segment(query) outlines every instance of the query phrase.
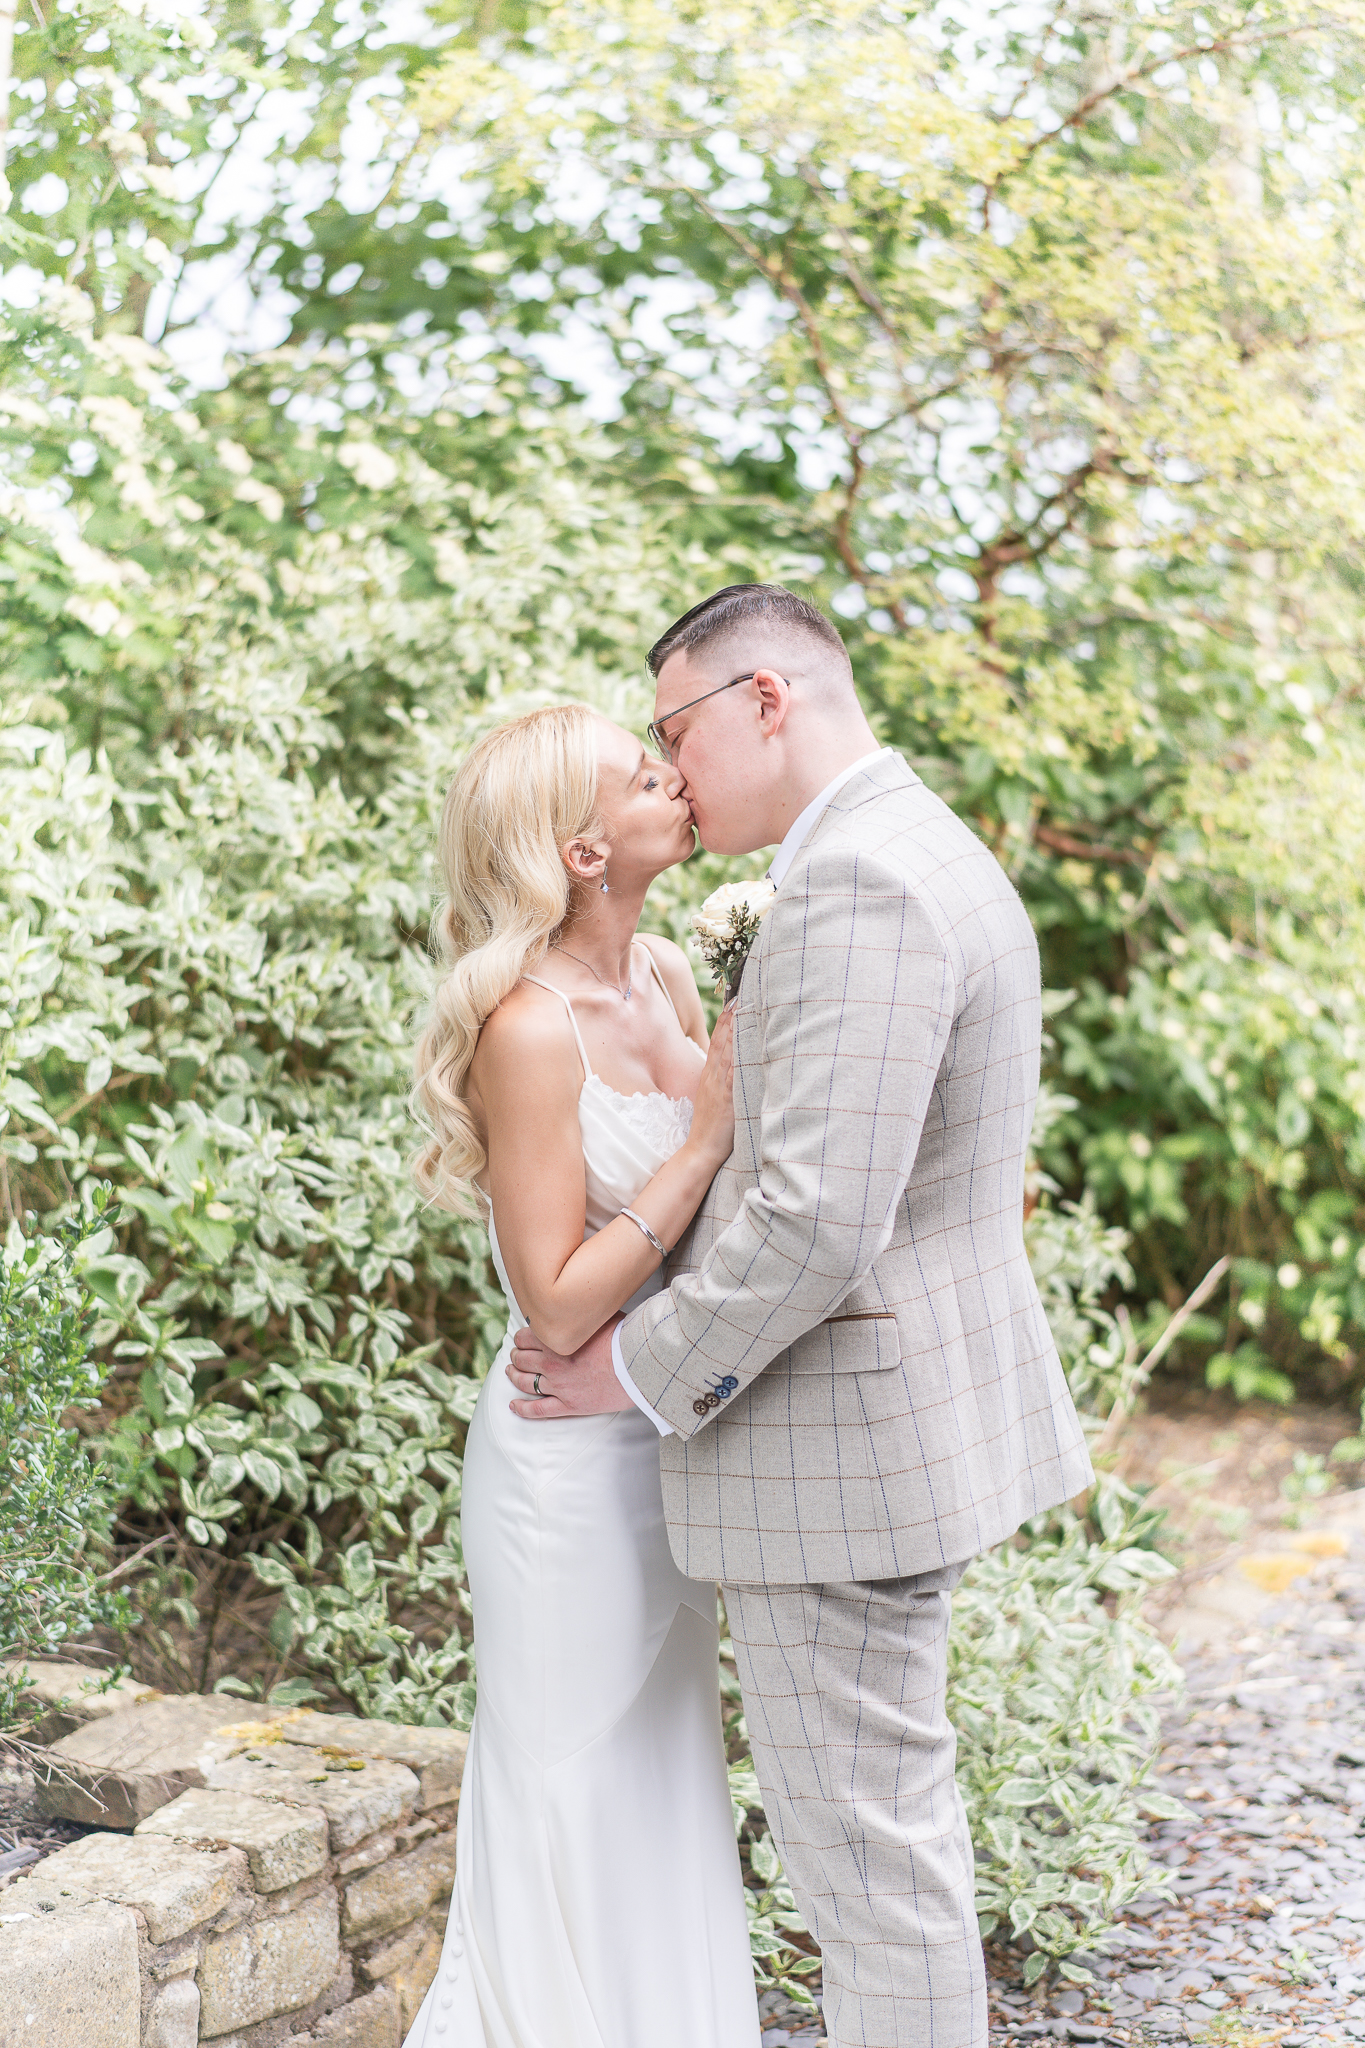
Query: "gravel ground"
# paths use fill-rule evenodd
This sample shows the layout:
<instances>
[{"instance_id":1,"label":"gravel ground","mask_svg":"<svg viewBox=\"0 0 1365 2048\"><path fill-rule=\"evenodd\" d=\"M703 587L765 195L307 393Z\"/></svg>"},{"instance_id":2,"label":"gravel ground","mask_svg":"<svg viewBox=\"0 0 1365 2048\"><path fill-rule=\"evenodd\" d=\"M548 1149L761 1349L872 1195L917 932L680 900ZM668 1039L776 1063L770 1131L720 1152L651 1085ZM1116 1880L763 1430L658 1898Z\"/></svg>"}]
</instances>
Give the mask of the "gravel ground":
<instances>
[{"instance_id":1,"label":"gravel ground","mask_svg":"<svg viewBox=\"0 0 1365 2048\"><path fill-rule=\"evenodd\" d=\"M1017 1952L988 1951L993 2045L1044 2037L1169 2048L1196 2041L1218 2048L1365 2042L1365 1492L1323 1503L1310 1531L1266 1536L1185 1577L1157 1620L1182 1659L1188 1690L1168 1712L1158 1783L1188 1804L1187 1816L1152 1827L1151 1852L1174 1876L1176 1899L1145 1898L1129 1913L1121 1949L1087 1960L1095 1975L1091 1987L1022 1988ZM762 2002L765 2048L823 2043L823 2026L771 1997Z\"/></svg>"}]
</instances>

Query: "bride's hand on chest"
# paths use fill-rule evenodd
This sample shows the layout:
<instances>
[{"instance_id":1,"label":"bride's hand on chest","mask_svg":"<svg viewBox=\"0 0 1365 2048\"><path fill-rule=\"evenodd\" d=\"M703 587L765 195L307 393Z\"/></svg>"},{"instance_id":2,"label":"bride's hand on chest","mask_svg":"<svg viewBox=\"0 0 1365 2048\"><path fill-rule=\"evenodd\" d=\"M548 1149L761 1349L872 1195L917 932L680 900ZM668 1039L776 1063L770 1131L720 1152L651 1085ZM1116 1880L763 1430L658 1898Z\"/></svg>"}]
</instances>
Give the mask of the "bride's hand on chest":
<instances>
[{"instance_id":1,"label":"bride's hand on chest","mask_svg":"<svg viewBox=\"0 0 1365 2048\"><path fill-rule=\"evenodd\" d=\"M695 1092L691 1140L713 1165L712 1170L717 1171L733 1149L735 1123L733 1081L733 1010L727 1007L719 1016Z\"/></svg>"}]
</instances>

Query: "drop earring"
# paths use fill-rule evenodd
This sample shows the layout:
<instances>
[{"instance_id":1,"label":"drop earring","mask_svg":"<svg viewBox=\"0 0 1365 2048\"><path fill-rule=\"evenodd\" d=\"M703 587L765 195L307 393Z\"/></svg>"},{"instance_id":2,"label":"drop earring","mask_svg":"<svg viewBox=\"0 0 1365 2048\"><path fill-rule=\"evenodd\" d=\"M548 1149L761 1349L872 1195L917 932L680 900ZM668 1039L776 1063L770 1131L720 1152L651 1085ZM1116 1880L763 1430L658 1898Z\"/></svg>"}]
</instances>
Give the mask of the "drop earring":
<instances>
[{"instance_id":1,"label":"drop earring","mask_svg":"<svg viewBox=\"0 0 1365 2048\"><path fill-rule=\"evenodd\" d=\"M603 879L600 888L600 893L609 893L606 867L604 863Z\"/></svg>"}]
</instances>

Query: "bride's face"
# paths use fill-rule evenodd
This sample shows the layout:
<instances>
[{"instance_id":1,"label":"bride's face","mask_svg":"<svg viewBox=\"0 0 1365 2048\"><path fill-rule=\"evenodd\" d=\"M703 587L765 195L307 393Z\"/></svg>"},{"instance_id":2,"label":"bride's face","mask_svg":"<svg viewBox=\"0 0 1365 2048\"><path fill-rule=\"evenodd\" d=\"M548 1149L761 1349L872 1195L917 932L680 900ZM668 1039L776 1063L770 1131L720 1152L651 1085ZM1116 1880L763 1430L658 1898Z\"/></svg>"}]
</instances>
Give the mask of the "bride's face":
<instances>
[{"instance_id":1,"label":"bride's face","mask_svg":"<svg viewBox=\"0 0 1365 2048\"><path fill-rule=\"evenodd\" d=\"M621 880L650 880L661 871L688 858L695 844L691 810L682 793L682 773L646 751L638 739L620 727L602 719L598 735L599 799L610 876Z\"/></svg>"}]
</instances>

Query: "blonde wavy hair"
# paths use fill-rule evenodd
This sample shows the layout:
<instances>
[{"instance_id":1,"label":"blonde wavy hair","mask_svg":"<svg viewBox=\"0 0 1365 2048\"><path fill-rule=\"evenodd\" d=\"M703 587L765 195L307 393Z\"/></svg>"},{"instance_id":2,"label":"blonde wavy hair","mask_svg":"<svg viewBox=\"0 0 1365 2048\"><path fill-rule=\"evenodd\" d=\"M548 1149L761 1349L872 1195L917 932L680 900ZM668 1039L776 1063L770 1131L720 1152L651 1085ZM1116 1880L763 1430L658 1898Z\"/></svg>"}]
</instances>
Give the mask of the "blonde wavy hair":
<instances>
[{"instance_id":1,"label":"blonde wavy hair","mask_svg":"<svg viewBox=\"0 0 1365 2048\"><path fill-rule=\"evenodd\" d=\"M598 809L597 714L587 705L572 703L536 710L491 731L474 746L453 777L443 810L437 847L448 895L433 927L433 944L444 969L416 1047L412 1106L427 1135L412 1164L416 1181L430 1202L467 1215L478 1207L474 1181L487 1159L463 1093L483 1023L513 988L538 965L571 907L571 884L560 851L571 839L595 837L603 828Z\"/></svg>"}]
</instances>

